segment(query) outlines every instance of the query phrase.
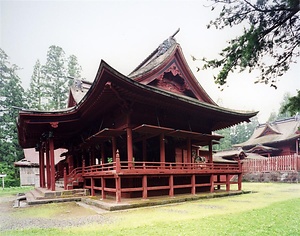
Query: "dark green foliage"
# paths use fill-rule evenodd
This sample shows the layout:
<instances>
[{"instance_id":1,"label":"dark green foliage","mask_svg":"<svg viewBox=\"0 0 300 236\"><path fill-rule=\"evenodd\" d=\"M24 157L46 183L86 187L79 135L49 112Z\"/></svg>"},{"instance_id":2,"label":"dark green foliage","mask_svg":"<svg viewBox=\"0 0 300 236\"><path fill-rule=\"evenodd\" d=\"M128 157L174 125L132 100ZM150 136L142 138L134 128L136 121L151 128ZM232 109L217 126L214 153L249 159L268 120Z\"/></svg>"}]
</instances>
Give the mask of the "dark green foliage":
<instances>
[{"instance_id":1,"label":"dark green foliage","mask_svg":"<svg viewBox=\"0 0 300 236\"><path fill-rule=\"evenodd\" d=\"M252 134L259 123L257 119L257 117L251 118L251 122L247 123L245 122L232 127L227 128L219 131L217 133L223 136L224 136L224 138L220 140L220 144L214 146L215 151L216 150L227 150L232 148L232 145L244 142L249 139Z\"/></svg>"},{"instance_id":2,"label":"dark green foliage","mask_svg":"<svg viewBox=\"0 0 300 236\"><path fill-rule=\"evenodd\" d=\"M80 79L81 75L81 67L78 63L77 56L72 55L66 60L64 50L58 46L53 45L48 48L46 64L45 65L41 65L39 60L36 61L31 79L30 86L27 92L28 102L29 100L29 106L31 109L44 110L55 110L60 109L66 107L68 95L68 91L70 86L74 81L68 77L76 78Z\"/></svg>"},{"instance_id":3,"label":"dark green foliage","mask_svg":"<svg viewBox=\"0 0 300 236\"><path fill-rule=\"evenodd\" d=\"M288 102L282 107L281 113L290 112L291 115L293 115L297 113L298 112L300 112L300 90L297 91L297 96L292 97L288 98Z\"/></svg>"},{"instance_id":4,"label":"dark green foliage","mask_svg":"<svg viewBox=\"0 0 300 236\"><path fill-rule=\"evenodd\" d=\"M18 144L17 133L16 120L18 113L18 108L22 108L25 107L24 89L22 88L20 79L17 74L18 67L15 65L11 65L8 61L8 57L4 51L0 48L0 79L1 83L0 92L0 157L0 173L7 174L6 180L7 186L15 186L19 185L19 178L18 169L14 167L14 162L20 160L23 156L22 151Z\"/></svg>"},{"instance_id":5,"label":"dark green foliage","mask_svg":"<svg viewBox=\"0 0 300 236\"><path fill-rule=\"evenodd\" d=\"M242 71L246 69L250 72L254 69L260 69L260 77L256 82L266 83L276 88L276 78L283 75L290 67L290 65L299 54L300 34L299 15L300 5L298 0L282 0L278 1L270 0L260 0L256 1L238 0L234 1L230 0L214 0L212 11L218 6L222 4L222 8L219 17L209 23L208 28L214 26L218 29L223 29L226 27L233 27L239 25L244 26L244 30L243 34L228 42L228 46L220 53L221 58L210 60L203 58L205 63L204 68L220 68L220 72L215 78L215 82L221 86L226 84L229 73L237 70Z\"/></svg>"},{"instance_id":6,"label":"dark green foliage","mask_svg":"<svg viewBox=\"0 0 300 236\"><path fill-rule=\"evenodd\" d=\"M34 68L30 83L30 87L27 91L27 97L31 109L41 110L45 109L45 105L42 101L46 93L44 85L45 81L45 77L43 73L42 72L42 67L39 60L37 60L35 65Z\"/></svg>"}]
</instances>

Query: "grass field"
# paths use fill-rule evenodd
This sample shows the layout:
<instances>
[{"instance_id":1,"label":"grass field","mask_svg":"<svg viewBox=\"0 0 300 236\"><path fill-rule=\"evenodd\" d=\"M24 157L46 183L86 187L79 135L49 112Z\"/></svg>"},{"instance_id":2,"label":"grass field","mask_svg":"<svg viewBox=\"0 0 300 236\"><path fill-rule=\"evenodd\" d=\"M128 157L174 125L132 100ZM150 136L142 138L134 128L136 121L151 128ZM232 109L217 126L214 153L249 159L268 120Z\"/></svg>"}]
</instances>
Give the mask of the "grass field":
<instances>
[{"instance_id":1,"label":"grass field","mask_svg":"<svg viewBox=\"0 0 300 236\"><path fill-rule=\"evenodd\" d=\"M248 190L253 190L255 193L229 197L200 200L171 205L136 209L124 211L103 213L103 216L111 219L106 223L94 223L76 227L42 229L36 228L31 228L23 230L4 231L2 235L116 235L203 235L207 236L214 235L293 235L300 235L300 184L249 183L244 183L243 189ZM14 212L14 217L30 217L33 219L41 217L51 219L54 217L74 217L80 213L83 217L87 214L97 214L90 210L82 209L74 203L64 203L62 204L50 204L46 205L20 209ZM74 211L71 216L64 213L67 211Z\"/></svg>"}]
</instances>

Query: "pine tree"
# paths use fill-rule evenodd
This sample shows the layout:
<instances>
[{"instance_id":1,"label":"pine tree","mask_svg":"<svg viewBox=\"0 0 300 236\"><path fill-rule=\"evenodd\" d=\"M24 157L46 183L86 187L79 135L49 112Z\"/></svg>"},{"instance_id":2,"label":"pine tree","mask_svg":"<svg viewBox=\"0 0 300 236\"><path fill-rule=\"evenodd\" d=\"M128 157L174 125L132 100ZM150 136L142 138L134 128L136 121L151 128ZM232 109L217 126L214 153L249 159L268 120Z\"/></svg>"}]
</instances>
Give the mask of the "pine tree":
<instances>
[{"instance_id":1,"label":"pine tree","mask_svg":"<svg viewBox=\"0 0 300 236\"><path fill-rule=\"evenodd\" d=\"M68 85L68 80L66 76L65 61L65 53L61 47L52 45L49 48L47 55L47 60L45 65L42 70L45 76L45 87L47 96L46 99L48 99L47 106L47 110L55 110L65 108L67 99Z\"/></svg>"},{"instance_id":2,"label":"pine tree","mask_svg":"<svg viewBox=\"0 0 300 236\"><path fill-rule=\"evenodd\" d=\"M81 74L82 68L79 64L76 56L74 55L70 55L68 59L68 76L69 76L75 79L79 79L81 78ZM73 82L74 81L70 80L69 81L68 85L71 86Z\"/></svg>"},{"instance_id":3,"label":"pine tree","mask_svg":"<svg viewBox=\"0 0 300 236\"><path fill-rule=\"evenodd\" d=\"M23 156L22 151L18 144L17 132L16 119L18 112L17 107L25 107L24 93L24 89L22 88L20 79L17 74L18 67L15 65L10 65L7 54L0 48L0 81L1 85L0 90L0 135L0 172L7 174L6 182L7 186L15 186L19 185L19 178L18 169L14 167L14 162L20 160Z\"/></svg>"},{"instance_id":4,"label":"pine tree","mask_svg":"<svg viewBox=\"0 0 300 236\"><path fill-rule=\"evenodd\" d=\"M44 99L46 91L44 86L45 80L44 76L42 72L42 67L39 60L37 60L33 70L33 73L31 79L29 88L27 91L27 96L29 108L34 109L40 110L44 110L46 108Z\"/></svg>"}]
</instances>

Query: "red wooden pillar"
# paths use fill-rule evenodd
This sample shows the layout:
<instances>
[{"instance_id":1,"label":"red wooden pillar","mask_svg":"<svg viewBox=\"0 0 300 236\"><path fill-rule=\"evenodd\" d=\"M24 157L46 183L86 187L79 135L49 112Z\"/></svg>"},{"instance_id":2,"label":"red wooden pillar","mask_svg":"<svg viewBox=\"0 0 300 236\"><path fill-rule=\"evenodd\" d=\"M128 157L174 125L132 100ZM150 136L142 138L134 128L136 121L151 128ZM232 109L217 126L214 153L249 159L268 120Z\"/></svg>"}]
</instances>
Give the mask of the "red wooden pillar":
<instances>
[{"instance_id":1,"label":"red wooden pillar","mask_svg":"<svg viewBox=\"0 0 300 236\"><path fill-rule=\"evenodd\" d=\"M161 166L165 166L165 144L164 140L165 141L164 135L165 134L161 133L160 138L160 158Z\"/></svg>"},{"instance_id":2,"label":"red wooden pillar","mask_svg":"<svg viewBox=\"0 0 300 236\"><path fill-rule=\"evenodd\" d=\"M65 166L64 169L64 190L67 190L67 171Z\"/></svg>"},{"instance_id":3,"label":"red wooden pillar","mask_svg":"<svg viewBox=\"0 0 300 236\"><path fill-rule=\"evenodd\" d=\"M116 162L116 154L117 150L116 143L116 138L114 137L112 137L112 152L113 162Z\"/></svg>"},{"instance_id":4,"label":"red wooden pillar","mask_svg":"<svg viewBox=\"0 0 300 236\"><path fill-rule=\"evenodd\" d=\"M68 173L70 174L74 168L74 160L73 155L71 155L67 158L69 158L69 162L68 169L69 167Z\"/></svg>"},{"instance_id":5,"label":"red wooden pillar","mask_svg":"<svg viewBox=\"0 0 300 236\"><path fill-rule=\"evenodd\" d=\"M230 175L228 174L226 174L226 191L230 191Z\"/></svg>"},{"instance_id":6,"label":"red wooden pillar","mask_svg":"<svg viewBox=\"0 0 300 236\"><path fill-rule=\"evenodd\" d=\"M174 180L173 175L170 175L169 180L169 188L170 186L169 192L169 196L172 197L174 196Z\"/></svg>"},{"instance_id":7,"label":"red wooden pillar","mask_svg":"<svg viewBox=\"0 0 300 236\"><path fill-rule=\"evenodd\" d=\"M120 176L116 176L115 178L116 194L116 202L118 202L116 203L121 202L121 180Z\"/></svg>"},{"instance_id":8,"label":"red wooden pillar","mask_svg":"<svg viewBox=\"0 0 300 236\"><path fill-rule=\"evenodd\" d=\"M191 177L191 183L192 185L191 194L195 195L196 193L196 179L194 173Z\"/></svg>"},{"instance_id":9,"label":"red wooden pillar","mask_svg":"<svg viewBox=\"0 0 300 236\"><path fill-rule=\"evenodd\" d=\"M121 169L120 159L119 150L117 150L116 153L116 173L119 173Z\"/></svg>"},{"instance_id":10,"label":"red wooden pillar","mask_svg":"<svg viewBox=\"0 0 300 236\"><path fill-rule=\"evenodd\" d=\"M143 193L143 197L142 195L143 199L147 199L147 175L143 175L142 181Z\"/></svg>"},{"instance_id":11,"label":"red wooden pillar","mask_svg":"<svg viewBox=\"0 0 300 236\"><path fill-rule=\"evenodd\" d=\"M85 164L85 160L83 155L82 164L82 176L84 174Z\"/></svg>"},{"instance_id":12,"label":"red wooden pillar","mask_svg":"<svg viewBox=\"0 0 300 236\"><path fill-rule=\"evenodd\" d=\"M91 195L94 196L95 196L95 188L94 190L95 181L93 177L91 177Z\"/></svg>"},{"instance_id":13,"label":"red wooden pillar","mask_svg":"<svg viewBox=\"0 0 300 236\"><path fill-rule=\"evenodd\" d=\"M40 183L40 187L44 188L45 186L45 172L44 155L43 146L41 143L39 150L39 167Z\"/></svg>"},{"instance_id":14,"label":"red wooden pillar","mask_svg":"<svg viewBox=\"0 0 300 236\"><path fill-rule=\"evenodd\" d=\"M49 142L47 141L45 146L46 152L46 170L47 184L47 188L49 189L51 188L50 184L51 186L51 180L50 167L50 163L49 148Z\"/></svg>"},{"instance_id":15,"label":"red wooden pillar","mask_svg":"<svg viewBox=\"0 0 300 236\"><path fill-rule=\"evenodd\" d=\"M214 192L214 176L215 175L211 174L210 179L210 192Z\"/></svg>"},{"instance_id":16,"label":"red wooden pillar","mask_svg":"<svg viewBox=\"0 0 300 236\"><path fill-rule=\"evenodd\" d=\"M128 166L130 169L133 165L133 150L132 133L132 129L131 127L127 127L126 132L127 130L127 152Z\"/></svg>"},{"instance_id":17,"label":"red wooden pillar","mask_svg":"<svg viewBox=\"0 0 300 236\"><path fill-rule=\"evenodd\" d=\"M192 157L192 151L191 138L187 138L187 157L188 163L191 163Z\"/></svg>"},{"instance_id":18,"label":"red wooden pillar","mask_svg":"<svg viewBox=\"0 0 300 236\"><path fill-rule=\"evenodd\" d=\"M243 175L242 174L238 174L238 190L242 190L242 177Z\"/></svg>"},{"instance_id":19,"label":"red wooden pillar","mask_svg":"<svg viewBox=\"0 0 300 236\"><path fill-rule=\"evenodd\" d=\"M51 174L50 178L51 182L51 191L55 191L55 168L54 151L54 143L53 138L49 138L49 145L50 161L50 170Z\"/></svg>"},{"instance_id":20,"label":"red wooden pillar","mask_svg":"<svg viewBox=\"0 0 300 236\"><path fill-rule=\"evenodd\" d=\"M102 199L106 199L105 188L105 181L104 177L101 177L101 193Z\"/></svg>"}]
</instances>

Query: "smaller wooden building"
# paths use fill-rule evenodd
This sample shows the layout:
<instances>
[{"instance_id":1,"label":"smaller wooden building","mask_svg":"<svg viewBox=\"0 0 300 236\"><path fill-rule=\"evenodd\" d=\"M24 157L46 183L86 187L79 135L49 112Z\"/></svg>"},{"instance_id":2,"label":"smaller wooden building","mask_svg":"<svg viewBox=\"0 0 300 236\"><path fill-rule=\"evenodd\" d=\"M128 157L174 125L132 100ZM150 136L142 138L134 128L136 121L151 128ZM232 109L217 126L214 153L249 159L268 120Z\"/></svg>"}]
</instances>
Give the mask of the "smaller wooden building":
<instances>
[{"instance_id":1,"label":"smaller wooden building","mask_svg":"<svg viewBox=\"0 0 300 236\"><path fill-rule=\"evenodd\" d=\"M279 120L269 123L262 124L257 127L251 137L245 142L239 144L233 145L236 147L241 147L248 153L256 153L266 157L275 156L281 156L288 155L299 154L300 126L300 116L296 115L295 117Z\"/></svg>"},{"instance_id":2,"label":"smaller wooden building","mask_svg":"<svg viewBox=\"0 0 300 236\"><path fill-rule=\"evenodd\" d=\"M24 158L19 161L15 162L14 165L19 168L20 176L20 185L23 186L32 186L39 187L40 185L40 169L39 156L39 152L36 151L35 148L29 148L27 149L23 149L24 154ZM54 152L54 159L56 174L56 178L63 177L63 171L64 165L63 160L65 160L65 156L61 155L68 150L64 149L56 149ZM47 183L47 176L45 180Z\"/></svg>"}]
</instances>

